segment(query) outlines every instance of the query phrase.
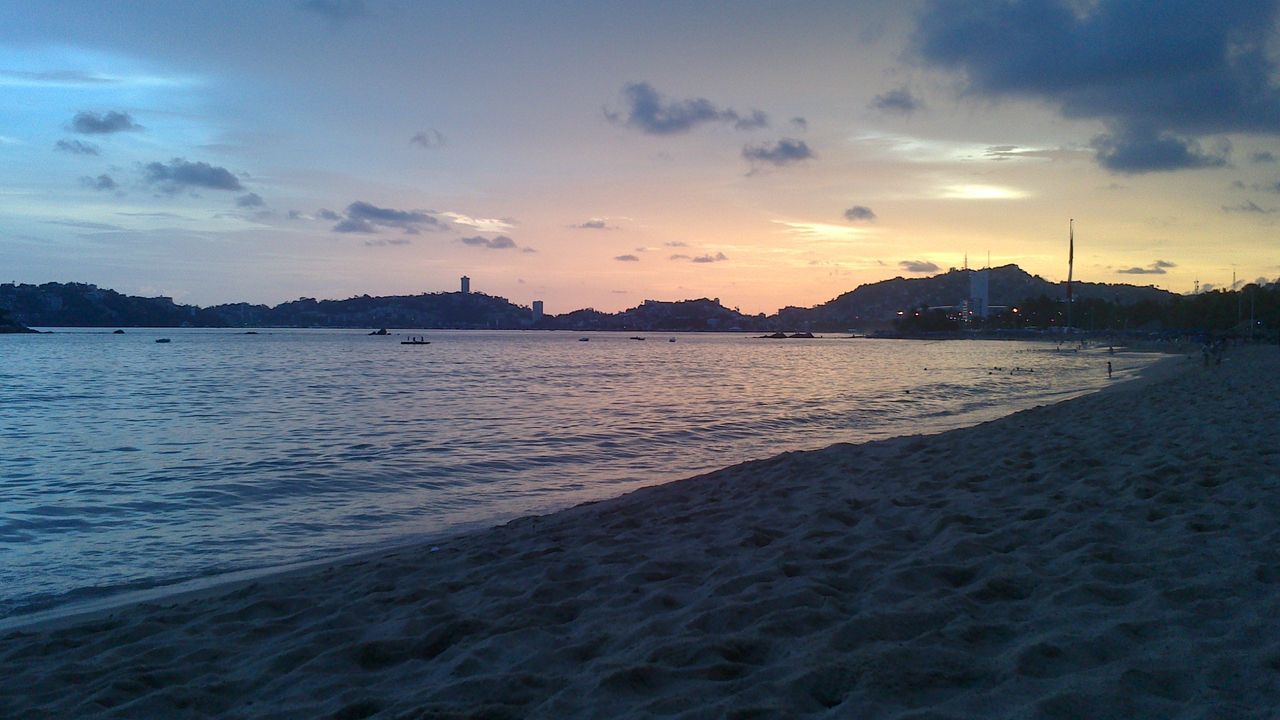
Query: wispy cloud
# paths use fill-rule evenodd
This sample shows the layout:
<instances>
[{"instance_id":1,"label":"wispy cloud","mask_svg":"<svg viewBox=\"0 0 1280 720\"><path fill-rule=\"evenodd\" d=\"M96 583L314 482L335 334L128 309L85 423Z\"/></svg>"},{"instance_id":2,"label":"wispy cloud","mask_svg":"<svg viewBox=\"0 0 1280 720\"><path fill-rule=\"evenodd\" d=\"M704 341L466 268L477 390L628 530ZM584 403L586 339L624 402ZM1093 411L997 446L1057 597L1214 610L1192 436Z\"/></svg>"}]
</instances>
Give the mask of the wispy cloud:
<instances>
[{"instance_id":1,"label":"wispy cloud","mask_svg":"<svg viewBox=\"0 0 1280 720\"><path fill-rule=\"evenodd\" d=\"M97 145L77 140L67 140L63 139L56 142L54 146L55 150L72 154L83 155L98 156L100 151Z\"/></svg>"},{"instance_id":2,"label":"wispy cloud","mask_svg":"<svg viewBox=\"0 0 1280 720\"><path fill-rule=\"evenodd\" d=\"M1263 214L1275 213L1276 209L1266 209L1258 205L1251 200L1247 200L1239 205L1231 206L1222 206L1222 211L1226 213Z\"/></svg>"},{"instance_id":3,"label":"wispy cloud","mask_svg":"<svg viewBox=\"0 0 1280 720\"><path fill-rule=\"evenodd\" d=\"M592 218L580 223L568 226L572 229L599 230L609 230L617 228L608 225L606 220L599 218Z\"/></svg>"},{"instance_id":4,"label":"wispy cloud","mask_svg":"<svg viewBox=\"0 0 1280 720\"><path fill-rule=\"evenodd\" d=\"M81 185L95 190L104 191L115 190L118 186L115 180L107 174L101 174L95 177L84 176L80 178Z\"/></svg>"},{"instance_id":5,"label":"wispy cloud","mask_svg":"<svg viewBox=\"0 0 1280 720\"><path fill-rule=\"evenodd\" d=\"M872 108L886 112L909 115L923 108L923 103L905 88L898 88L876 96L871 103Z\"/></svg>"},{"instance_id":6,"label":"wispy cloud","mask_svg":"<svg viewBox=\"0 0 1280 720\"><path fill-rule=\"evenodd\" d=\"M517 223L509 218L479 218L456 212L447 211L432 214L445 218L453 224L472 228L477 231L493 233L511 231Z\"/></svg>"},{"instance_id":7,"label":"wispy cloud","mask_svg":"<svg viewBox=\"0 0 1280 720\"><path fill-rule=\"evenodd\" d=\"M251 192L237 198L236 203L237 207L245 208L262 207L265 205L265 201L256 193Z\"/></svg>"},{"instance_id":8,"label":"wispy cloud","mask_svg":"<svg viewBox=\"0 0 1280 720\"><path fill-rule=\"evenodd\" d=\"M728 257L722 252L718 252L713 255L709 254L693 257L690 262L697 263L711 263L727 261Z\"/></svg>"},{"instance_id":9,"label":"wispy cloud","mask_svg":"<svg viewBox=\"0 0 1280 720\"><path fill-rule=\"evenodd\" d=\"M481 236L465 237L459 238L459 242L471 246L494 250L513 249L519 247L512 238L504 235L499 235L492 238L488 238Z\"/></svg>"},{"instance_id":10,"label":"wispy cloud","mask_svg":"<svg viewBox=\"0 0 1280 720\"><path fill-rule=\"evenodd\" d=\"M625 254L623 255L615 256L613 259L617 261L626 262L637 262L641 259L637 256L632 254Z\"/></svg>"},{"instance_id":11,"label":"wispy cloud","mask_svg":"<svg viewBox=\"0 0 1280 720\"><path fill-rule=\"evenodd\" d=\"M425 149L432 149L442 147L446 144L446 140L441 132L433 128L418 132L410 139L410 143L417 145Z\"/></svg>"}]
</instances>

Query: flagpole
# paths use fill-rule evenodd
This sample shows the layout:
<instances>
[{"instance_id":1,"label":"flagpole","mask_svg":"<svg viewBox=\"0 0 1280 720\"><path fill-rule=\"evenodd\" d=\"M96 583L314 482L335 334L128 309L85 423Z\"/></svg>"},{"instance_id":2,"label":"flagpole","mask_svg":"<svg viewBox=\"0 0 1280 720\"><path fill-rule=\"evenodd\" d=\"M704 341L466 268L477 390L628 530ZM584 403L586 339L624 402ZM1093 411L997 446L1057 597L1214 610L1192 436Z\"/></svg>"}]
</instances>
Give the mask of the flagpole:
<instances>
[{"instance_id":1,"label":"flagpole","mask_svg":"<svg viewBox=\"0 0 1280 720\"><path fill-rule=\"evenodd\" d=\"M1072 285L1073 273L1074 251L1074 219L1069 219L1069 244L1068 273L1066 293L1067 299L1067 328L1072 328Z\"/></svg>"}]
</instances>

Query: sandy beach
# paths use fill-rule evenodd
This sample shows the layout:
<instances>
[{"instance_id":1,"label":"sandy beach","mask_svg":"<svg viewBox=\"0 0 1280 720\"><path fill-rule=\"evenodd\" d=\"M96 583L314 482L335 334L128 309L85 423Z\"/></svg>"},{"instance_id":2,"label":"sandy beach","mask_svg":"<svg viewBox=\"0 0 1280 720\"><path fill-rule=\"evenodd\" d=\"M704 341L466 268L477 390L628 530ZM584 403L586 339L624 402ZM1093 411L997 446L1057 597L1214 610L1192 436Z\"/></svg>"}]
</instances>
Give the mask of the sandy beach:
<instances>
[{"instance_id":1,"label":"sandy beach","mask_svg":"<svg viewBox=\"0 0 1280 720\"><path fill-rule=\"evenodd\" d=\"M0 716L41 718L614 718L1268 718L1280 704L1280 351L1272 346L1229 351L1220 366L1205 367L1195 358L1171 357L1153 377L1115 385L1107 391L943 434L792 453L443 541L5 632L0 637Z\"/></svg>"}]
</instances>

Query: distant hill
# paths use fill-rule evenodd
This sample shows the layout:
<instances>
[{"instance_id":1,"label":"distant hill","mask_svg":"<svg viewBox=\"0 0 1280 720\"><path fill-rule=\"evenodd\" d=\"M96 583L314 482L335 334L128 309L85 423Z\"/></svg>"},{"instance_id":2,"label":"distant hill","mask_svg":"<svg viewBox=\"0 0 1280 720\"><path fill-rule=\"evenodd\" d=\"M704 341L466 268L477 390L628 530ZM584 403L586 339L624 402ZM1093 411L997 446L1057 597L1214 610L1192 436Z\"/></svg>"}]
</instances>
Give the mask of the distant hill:
<instances>
[{"instance_id":1,"label":"distant hill","mask_svg":"<svg viewBox=\"0 0 1280 720\"><path fill-rule=\"evenodd\" d=\"M784 308L775 315L778 326L819 330L887 327L899 311L925 306L933 307L958 305L969 297L971 277L977 271L953 269L945 273L929 277L908 279L900 277L864 285L813 308ZM989 305L1008 306L1043 296L1056 300L1066 298L1065 282L1055 283L1028 273L1014 264L992 268L988 271ZM1143 302L1169 303L1179 295L1151 286L1142 287L1123 284L1087 283L1075 282L1072 295L1079 300L1095 298L1122 305L1133 305Z\"/></svg>"},{"instance_id":2,"label":"distant hill","mask_svg":"<svg viewBox=\"0 0 1280 720\"><path fill-rule=\"evenodd\" d=\"M273 306L242 303L223 304L204 308L176 303L169 297L133 297L84 283L0 284L0 306L15 324L39 327L379 327L475 329L668 330L800 330L833 331L888 328L899 312L923 306L956 306L969 297L972 270L954 270L931 277L908 279L900 277L861 286L813 308L786 307L773 315L745 315L708 298L670 302L650 300L615 314L586 309L534 320L531 308L481 293L446 292L380 297L364 295L343 300L300 299ZM1044 296L1055 302L1065 297L1064 283L1053 283L1025 272L1014 264L989 269L989 303L994 306L1008 306ZM1118 305L1156 304L1164 307L1182 296L1152 287L1096 283L1075 283L1075 294L1081 301L1094 298Z\"/></svg>"}]
</instances>

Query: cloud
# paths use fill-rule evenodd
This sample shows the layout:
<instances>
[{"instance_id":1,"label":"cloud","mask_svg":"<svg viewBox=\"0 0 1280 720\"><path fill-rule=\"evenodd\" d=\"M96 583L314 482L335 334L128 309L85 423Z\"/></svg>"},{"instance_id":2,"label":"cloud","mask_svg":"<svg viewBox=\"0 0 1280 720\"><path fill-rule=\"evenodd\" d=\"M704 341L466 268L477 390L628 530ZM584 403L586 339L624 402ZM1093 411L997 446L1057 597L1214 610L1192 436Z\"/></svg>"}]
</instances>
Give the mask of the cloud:
<instances>
[{"instance_id":1,"label":"cloud","mask_svg":"<svg viewBox=\"0 0 1280 720\"><path fill-rule=\"evenodd\" d=\"M406 234L417 234L423 226L432 229L447 229L446 225L427 211L415 210L410 211L379 207L363 201L352 202L346 209L343 217L333 226L332 231L346 233L376 233L379 227L399 228ZM320 217L328 219L337 214L326 210L320 210Z\"/></svg>"},{"instance_id":2,"label":"cloud","mask_svg":"<svg viewBox=\"0 0 1280 720\"><path fill-rule=\"evenodd\" d=\"M80 178L81 185L100 191L115 190L118 186L116 181L108 175L102 174L96 177L85 176Z\"/></svg>"},{"instance_id":3,"label":"cloud","mask_svg":"<svg viewBox=\"0 0 1280 720\"><path fill-rule=\"evenodd\" d=\"M1092 142L1099 164L1114 172L1130 174L1198 168L1226 166L1227 151L1211 154L1203 153L1195 140L1168 133L1158 133L1150 127L1127 127L1117 133L1098 135Z\"/></svg>"},{"instance_id":4,"label":"cloud","mask_svg":"<svg viewBox=\"0 0 1280 720\"><path fill-rule=\"evenodd\" d=\"M599 218L592 218L578 224L568 226L573 229L604 230L615 229L607 224L606 220Z\"/></svg>"},{"instance_id":5,"label":"cloud","mask_svg":"<svg viewBox=\"0 0 1280 720\"><path fill-rule=\"evenodd\" d=\"M782 166L813 158L814 154L804 141L788 138L784 138L773 144L750 145L743 148L742 156L751 163L765 163L777 166Z\"/></svg>"},{"instance_id":6,"label":"cloud","mask_svg":"<svg viewBox=\"0 0 1280 720\"><path fill-rule=\"evenodd\" d=\"M671 241L663 243L665 247L688 247L688 244L682 241Z\"/></svg>"},{"instance_id":7,"label":"cloud","mask_svg":"<svg viewBox=\"0 0 1280 720\"><path fill-rule=\"evenodd\" d=\"M145 129L140 125L136 124L128 113L112 111L100 115L96 113L86 111L77 113L71 121L71 129L75 132L83 134L108 134L129 131L139 131Z\"/></svg>"},{"instance_id":8,"label":"cloud","mask_svg":"<svg viewBox=\"0 0 1280 720\"><path fill-rule=\"evenodd\" d=\"M503 235L499 235L493 238L487 238L480 236L458 238L460 243L475 247L482 247L488 249L513 249L518 247L514 240L507 236Z\"/></svg>"},{"instance_id":9,"label":"cloud","mask_svg":"<svg viewBox=\"0 0 1280 720\"><path fill-rule=\"evenodd\" d=\"M322 16L334 21L344 21L368 16L370 14L363 0L304 0L297 5L301 9Z\"/></svg>"},{"instance_id":10,"label":"cloud","mask_svg":"<svg viewBox=\"0 0 1280 720\"><path fill-rule=\"evenodd\" d=\"M850 221L871 221L876 219L876 214L868 207L860 205L856 205L847 209L844 213L844 217Z\"/></svg>"},{"instance_id":11,"label":"cloud","mask_svg":"<svg viewBox=\"0 0 1280 720\"><path fill-rule=\"evenodd\" d=\"M338 221L342 219L341 215L331 210L323 208L317 211L317 217L324 220L331 221Z\"/></svg>"},{"instance_id":12,"label":"cloud","mask_svg":"<svg viewBox=\"0 0 1280 720\"><path fill-rule=\"evenodd\" d=\"M250 192L248 194L238 197L236 201L237 207L245 208L256 207L262 207L266 204L258 194Z\"/></svg>"},{"instance_id":13,"label":"cloud","mask_svg":"<svg viewBox=\"0 0 1280 720\"><path fill-rule=\"evenodd\" d=\"M304 218L301 212L297 210L289 210L287 214L288 219L293 220L297 220Z\"/></svg>"},{"instance_id":14,"label":"cloud","mask_svg":"<svg viewBox=\"0 0 1280 720\"><path fill-rule=\"evenodd\" d=\"M1280 87L1276 86L1277 59L1269 48L1280 4L1253 0L1225 0L1216 4L1187 1L1159 3L1121 0L1034 0L976 3L965 0L931 0L920 14L911 49L926 63L963 73L965 92L982 97L1038 99L1054 105L1065 117L1102 120L1108 132L1094 144L1099 163L1114 171L1136 173L1218 166L1226 159L1200 153L1194 144L1208 135L1242 133L1280 134Z\"/></svg>"},{"instance_id":15,"label":"cloud","mask_svg":"<svg viewBox=\"0 0 1280 720\"><path fill-rule=\"evenodd\" d=\"M99 155L99 149L97 145L76 140L64 140L56 141L54 148L59 151L82 155L90 155L95 156Z\"/></svg>"},{"instance_id":16,"label":"cloud","mask_svg":"<svg viewBox=\"0 0 1280 720\"><path fill-rule=\"evenodd\" d=\"M629 254L625 254L623 255L615 256L613 259L617 261L628 262L637 262L641 259L635 255Z\"/></svg>"},{"instance_id":17,"label":"cloud","mask_svg":"<svg viewBox=\"0 0 1280 720\"><path fill-rule=\"evenodd\" d=\"M898 88L876 96L870 104L872 108L887 112L908 115L924 108L923 103L905 88Z\"/></svg>"},{"instance_id":18,"label":"cloud","mask_svg":"<svg viewBox=\"0 0 1280 720\"><path fill-rule=\"evenodd\" d=\"M794 127L802 132L808 131L808 122L806 118L797 116L790 119L790 124Z\"/></svg>"},{"instance_id":19,"label":"cloud","mask_svg":"<svg viewBox=\"0 0 1280 720\"><path fill-rule=\"evenodd\" d=\"M1277 159L1276 155L1268 151L1264 151L1260 152L1256 152L1251 154L1250 158L1253 163L1275 163Z\"/></svg>"},{"instance_id":20,"label":"cloud","mask_svg":"<svg viewBox=\"0 0 1280 720\"><path fill-rule=\"evenodd\" d=\"M1222 211L1226 213L1270 214L1276 212L1274 209L1265 209L1250 200L1249 199L1237 206L1222 206Z\"/></svg>"},{"instance_id":21,"label":"cloud","mask_svg":"<svg viewBox=\"0 0 1280 720\"><path fill-rule=\"evenodd\" d=\"M363 245L367 247L399 246L408 245L413 242L407 238L372 238L364 241Z\"/></svg>"},{"instance_id":22,"label":"cloud","mask_svg":"<svg viewBox=\"0 0 1280 720\"><path fill-rule=\"evenodd\" d=\"M170 194L192 187L216 190L237 191L244 189L238 179L227 169L202 162L189 162L181 158L175 158L167 164L153 162L144 166L144 182Z\"/></svg>"},{"instance_id":23,"label":"cloud","mask_svg":"<svg viewBox=\"0 0 1280 720\"><path fill-rule=\"evenodd\" d=\"M428 129L417 133L408 141L412 144L416 144L425 149L430 149L442 147L446 144L446 139L439 131L433 128Z\"/></svg>"},{"instance_id":24,"label":"cloud","mask_svg":"<svg viewBox=\"0 0 1280 720\"><path fill-rule=\"evenodd\" d=\"M753 129L768 126L768 117L762 112L755 109L744 115L732 109L720 107L705 98L697 98L682 100L666 100L649 82L627 83L621 92L626 106L624 119L621 113L605 110L606 118L612 122L636 129L648 134L659 135L679 134L708 123L728 123L739 129Z\"/></svg>"},{"instance_id":25,"label":"cloud","mask_svg":"<svg viewBox=\"0 0 1280 720\"><path fill-rule=\"evenodd\" d=\"M691 262L696 263L711 263L725 261L729 259L722 252L718 252L714 255L707 254L691 258Z\"/></svg>"},{"instance_id":26,"label":"cloud","mask_svg":"<svg viewBox=\"0 0 1280 720\"><path fill-rule=\"evenodd\" d=\"M1114 271L1118 274L1139 275L1162 275L1167 274L1167 269L1177 267L1176 263L1158 259L1147 266L1141 267L1137 266Z\"/></svg>"},{"instance_id":27,"label":"cloud","mask_svg":"<svg viewBox=\"0 0 1280 720\"><path fill-rule=\"evenodd\" d=\"M940 270L939 266L935 263L929 261L919 260L903 260L898 263L899 267L906 272L915 273L934 273Z\"/></svg>"},{"instance_id":28,"label":"cloud","mask_svg":"<svg viewBox=\"0 0 1280 720\"><path fill-rule=\"evenodd\" d=\"M673 261L680 260L692 260L691 256L684 254L672 254L668 259Z\"/></svg>"}]
</instances>

